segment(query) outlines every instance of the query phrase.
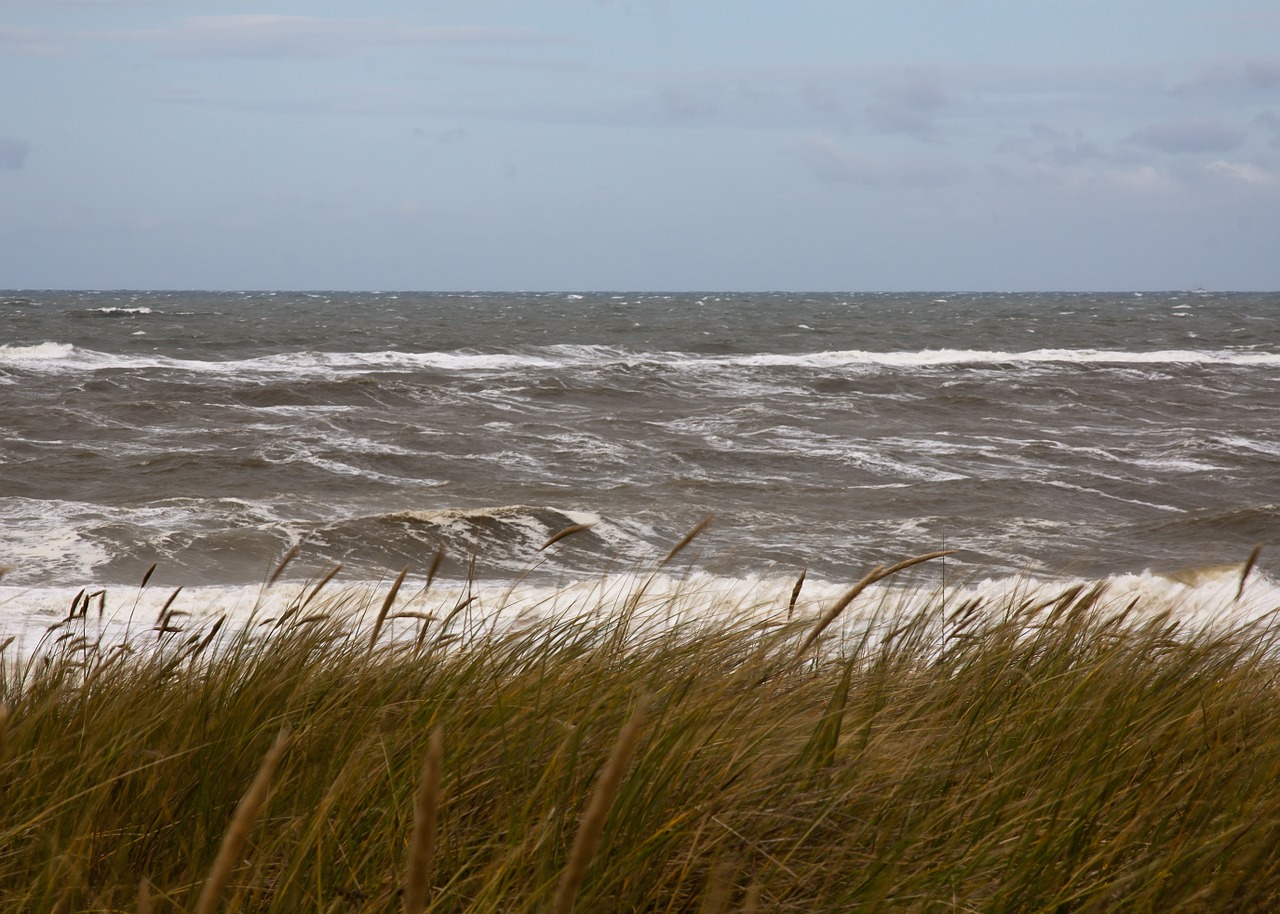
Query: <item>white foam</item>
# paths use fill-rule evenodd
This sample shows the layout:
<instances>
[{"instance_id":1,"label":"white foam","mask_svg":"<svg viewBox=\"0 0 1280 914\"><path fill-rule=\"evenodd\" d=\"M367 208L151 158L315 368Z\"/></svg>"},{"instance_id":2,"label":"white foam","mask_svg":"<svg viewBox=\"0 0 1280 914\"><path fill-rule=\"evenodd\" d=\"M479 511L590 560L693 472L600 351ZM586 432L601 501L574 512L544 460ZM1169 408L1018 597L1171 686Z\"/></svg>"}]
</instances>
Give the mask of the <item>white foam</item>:
<instances>
[{"instance_id":1,"label":"white foam","mask_svg":"<svg viewBox=\"0 0 1280 914\"><path fill-rule=\"evenodd\" d=\"M341 461L312 454L305 454L279 461L270 462L289 463L295 460L318 467L336 475L361 478L369 480L392 483L400 487L418 487L433 488L447 485L447 481L426 477L405 477L382 473L371 469L358 467Z\"/></svg>"},{"instance_id":2,"label":"white foam","mask_svg":"<svg viewBox=\"0 0 1280 914\"><path fill-rule=\"evenodd\" d=\"M184 359L151 355L119 355L52 342L28 346L0 346L0 365L9 364L59 371L91 371L111 369L159 369L207 374L235 374L253 376L335 375L430 369L453 371L501 372L529 368L554 368L563 366L563 360L531 355L455 352L410 353L396 351L360 352L294 352L246 359L214 360Z\"/></svg>"},{"instance_id":3,"label":"white foam","mask_svg":"<svg viewBox=\"0 0 1280 914\"><path fill-rule=\"evenodd\" d=\"M108 556L103 548L82 538L79 532L85 523L101 518L107 509L95 505L57 500L41 501L23 498L2 498L0 502L0 567L6 566L15 569L36 569L42 577L70 580L87 578L95 566L107 560Z\"/></svg>"},{"instance_id":4,"label":"white foam","mask_svg":"<svg viewBox=\"0 0 1280 914\"><path fill-rule=\"evenodd\" d=\"M1235 436L1222 436L1219 440L1221 444L1231 448L1249 450L1272 457L1280 457L1280 444L1270 441L1263 441Z\"/></svg>"},{"instance_id":5,"label":"white foam","mask_svg":"<svg viewBox=\"0 0 1280 914\"><path fill-rule=\"evenodd\" d=\"M377 351L373 352L331 352L301 351L245 359L217 360L182 359L155 355L121 355L80 348L65 343L47 342L38 344L0 346L0 363L53 371L90 371L106 369L150 369L254 376L343 375L393 371L437 370L451 372L503 373L524 370L554 370L572 367L598 368L650 366L707 372L727 368L923 368L959 365L1037 364L1114 365L1166 365L1189 364L1280 367L1280 353L1249 351L1168 350L1142 351L1083 349L1041 349L1021 351L938 349L880 352L853 350L725 356L700 356L678 352L630 352L600 345L553 345L534 353L428 352Z\"/></svg>"},{"instance_id":6,"label":"white foam","mask_svg":"<svg viewBox=\"0 0 1280 914\"><path fill-rule=\"evenodd\" d=\"M880 352L849 350L793 354L766 354L720 358L723 363L748 366L832 368L866 366L897 367L927 367L968 364L1047 363L1144 365L1161 364L1203 364L1280 367L1280 353L1184 350L1135 351L1086 349L1040 349L1024 351L968 350L950 349Z\"/></svg>"},{"instance_id":7,"label":"white foam","mask_svg":"<svg viewBox=\"0 0 1280 914\"><path fill-rule=\"evenodd\" d=\"M29 362L40 362L64 360L71 357L75 349L71 344L51 342L46 342L32 345L0 345L0 364L9 363L23 364Z\"/></svg>"},{"instance_id":8,"label":"white foam","mask_svg":"<svg viewBox=\"0 0 1280 914\"><path fill-rule=\"evenodd\" d=\"M425 616L438 622L464 601L472 599L458 623L473 633L508 631L547 620L592 617L605 621L623 611L635 618L638 631L676 624L779 624L791 616L802 621L819 619L849 588L853 581L807 579L792 611L788 606L796 578L775 576L730 577L695 571L687 574L632 572L597 576L555 584L437 581L424 593L422 578L407 578L389 618L388 636L416 634ZM1173 576L1149 572L1109 577L1100 605L1104 611L1124 611L1136 598L1135 619L1168 613L1184 633L1235 627L1265 618L1280 608L1280 584L1255 570L1238 598L1240 566L1231 564ZM941 589L891 581L868 587L845 609L830 634L835 644L924 610L943 621L947 609L979 598L988 611L999 614L1024 603L1044 603L1074 587L1096 583L1087 579L1049 579L1017 575L971 581ZM178 624L191 632L225 614L231 626L268 625L311 590L312 582L283 581L267 591L258 586L184 588L170 604ZM0 584L0 642L13 634L19 652L32 649L49 628L64 622L79 586L28 588ZM162 588L111 587L93 601L82 625L90 639L116 640L150 630L173 590ZM342 583L339 576L312 605L316 612L331 612L353 625L368 625L386 593L387 580Z\"/></svg>"}]
</instances>

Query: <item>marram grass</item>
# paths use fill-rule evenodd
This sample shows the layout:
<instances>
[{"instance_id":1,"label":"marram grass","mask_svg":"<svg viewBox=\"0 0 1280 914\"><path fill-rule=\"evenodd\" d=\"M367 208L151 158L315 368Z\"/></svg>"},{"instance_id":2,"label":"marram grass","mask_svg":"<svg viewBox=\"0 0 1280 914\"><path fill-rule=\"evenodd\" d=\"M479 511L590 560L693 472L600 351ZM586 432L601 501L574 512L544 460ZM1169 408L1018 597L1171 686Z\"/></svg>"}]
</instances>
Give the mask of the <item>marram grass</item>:
<instances>
[{"instance_id":1,"label":"marram grass","mask_svg":"<svg viewBox=\"0 0 1280 914\"><path fill-rule=\"evenodd\" d=\"M788 620L788 607L711 622L649 624L639 599L617 614L588 614L506 629L422 617L412 637L379 637L350 623L341 592L311 593L282 622L220 631L175 632L174 619L124 643L96 644L83 620L69 621L26 655L0 655L0 910L84 912L893 911L1266 911L1280 908L1280 625L1271 616L1232 629L1184 630L1175 607L1114 606L1102 588L1076 588L1058 596L948 605L943 598L836 631L826 615Z\"/></svg>"}]
</instances>

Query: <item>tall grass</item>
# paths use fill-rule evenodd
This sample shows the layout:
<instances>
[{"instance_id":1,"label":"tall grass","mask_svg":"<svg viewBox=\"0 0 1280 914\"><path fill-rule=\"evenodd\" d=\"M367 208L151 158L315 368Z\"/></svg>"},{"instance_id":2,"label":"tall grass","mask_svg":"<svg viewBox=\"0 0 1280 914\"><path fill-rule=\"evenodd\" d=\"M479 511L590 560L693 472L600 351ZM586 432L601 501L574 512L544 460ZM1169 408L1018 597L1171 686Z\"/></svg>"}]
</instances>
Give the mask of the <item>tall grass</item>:
<instances>
[{"instance_id":1,"label":"tall grass","mask_svg":"<svg viewBox=\"0 0 1280 914\"><path fill-rule=\"evenodd\" d=\"M1273 617L1231 628L1186 630L1173 608L1113 604L1102 587L947 605L942 597L842 628L828 627L835 604L810 619L782 604L769 612L649 624L638 600L627 613L565 615L515 629L423 616L408 637L384 630L395 594L377 604L378 633L351 624L348 598L313 588L272 624L186 631L174 618L123 643L98 644L82 620L68 620L32 652L0 652L0 910L9 911L595 911L1268 911L1280 905L1280 627Z\"/></svg>"}]
</instances>

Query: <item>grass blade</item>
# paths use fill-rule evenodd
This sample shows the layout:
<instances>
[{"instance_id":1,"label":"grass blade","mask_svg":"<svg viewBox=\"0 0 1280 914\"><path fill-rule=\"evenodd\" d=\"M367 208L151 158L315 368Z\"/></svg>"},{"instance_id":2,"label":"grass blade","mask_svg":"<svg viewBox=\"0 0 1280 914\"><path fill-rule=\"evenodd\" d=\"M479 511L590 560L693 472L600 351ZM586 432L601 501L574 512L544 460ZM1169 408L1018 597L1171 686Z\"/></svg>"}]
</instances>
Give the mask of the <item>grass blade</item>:
<instances>
[{"instance_id":1,"label":"grass blade","mask_svg":"<svg viewBox=\"0 0 1280 914\"><path fill-rule=\"evenodd\" d=\"M197 902L194 914L213 914L217 907L219 898L239 857L244 844L265 801L270 787L271 780L290 739L289 730L281 731L264 758L253 780L238 804Z\"/></svg>"},{"instance_id":2,"label":"grass blade","mask_svg":"<svg viewBox=\"0 0 1280 914\"><path fill-rule=\"evenodd\" d=\"M553 907L555 914L569 914L592 858L597 850L607 816L619 789L632 754L638 744L641 731L647 715L648 695L644 695L638 702L630 718L621 730L610 757L594 787L576 834L570 857L558 886Z\"/></svg>"},{"instance_id":3,"label":"grass blade","mask_svg":"<svg viewBox=\"0 0 1280 914\"><path fill-rule=\"evenodd\" d=\"M404 914L421 914L425 909L435 845L440 786L443 763L443 739L441 727L437 727L430 733L428 750L414 802L414 826L409 848L409 854L403 898Z\"/></svg>"}]
</instances>

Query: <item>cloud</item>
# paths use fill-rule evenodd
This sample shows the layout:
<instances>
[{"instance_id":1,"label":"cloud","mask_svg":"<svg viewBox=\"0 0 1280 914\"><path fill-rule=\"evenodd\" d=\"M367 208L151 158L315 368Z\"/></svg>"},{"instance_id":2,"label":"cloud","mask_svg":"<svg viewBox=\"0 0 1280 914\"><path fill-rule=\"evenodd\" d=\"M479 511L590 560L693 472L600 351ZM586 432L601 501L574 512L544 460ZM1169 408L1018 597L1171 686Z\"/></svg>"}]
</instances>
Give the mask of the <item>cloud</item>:
<instances>
[{"instance_id":1,"label":"cloud","mask_svg":"<svg viewBox=\"0 0 1280 914\"><path fill-rule=\"evenodd\" d=\"M717 113L718 107L715 103L690 91L674 88L667 88L660 93L659 100L664 110L669 114L682 120L707 120Z\"/></svg>"},{"instance_id":2,"label":"cloud","mask_svg":"<svg viewBox=\"0 0 1280 914\"><path fill-rule=\"evenodd\" d=\"M18 170L24 167L30 151L29 144L19 139L0 136L0 169Z\"/></svg>"},{"instance_id":3,"label":"cloud","mask_svg":"<svg viewBox=\"0 0 1280 914\"><path fill-rule=\"evenodd\" d=\"M331 19L291 15L247 14L188 17L172 27L140 30L121 30L97 33L97 37L155 44L170 56L201 58L320 58L349 56L381 47L441 45L458 46L552 43L552 37L535 30L520 28L435 27L415 26L391 19L351 18Z\"/></svg>"},{"instance_id":4,"label":"cloud","mask_svg":"<svg viewBox=\"0 0 1280 914\"><path fill-rule=\"evenodd\" d=\"M1199 93L1247 90L1267 91L1280 86L1280 58L1261 58L1263 59L1216 61L1204 65L1197 76L1174 87L1173 94L1185 97Z\"/></svg>"},{"instance_id":5,"label":"cloud","mask_svg":"<svg viewBox=\"0 0 1280 914\"><path fill-rule=\"evenodd\" d=\"M1114 156L1101 148L1098 144L1088 139L1082 130L1076 129L1070 133L1042 123L1030 125L1029 135L1007 141L1000 145L999 152L1024 150L1031 161L1047 161L1060 166L1075 166L1091 160L1109 162L1114 160Z\"/></svg>"},{"instance_id":6,"label":"cloud","mask_svg":"<svg viewBox=\"0 0 1280 914\"><path fill-rule=\"evenodd\" d=\"M865 111L875 126L883 132L905 134L923 140L932 140L936 134L936 116L956 103L954 96L941 87L932 77L917 76L877 93L877 100L866 106Z\"/></svg>"},{"instance_id":7,"label":"cloud","mask_svg":"<svg viewBox=\"0 0 1280 914\"><path fill-rule=\"evenodd\" d=\"M60 56L68 52L68 48L65 42L43 30L27 28L0 26L0 56L41 57Z\"/></svg>"},{"instance_id":8,"label":"cloud","mask_svg":"<svg viewBox=\"0 0 1280 914\"><path fill-rule=\"evenodd\" d=\"M1254 119L1253 124L1271 132L1271 145L1280 147L1280 115L1273 111L1268 110L1261 113Z\"/></svg>"},{"instance_id":9,"label":"cloud","mask_svg":"<svg viewBox=\"0 0 1280 914\"><path fill-rule=\"evenodd\" d=\"M799 154L819 179L826 183L872 185L880 183L880 177L870 161L827 136L819 134L807 138L798 149Z\"/></svg>"},{"instance_id":10,"label":"cloud","mask_svg":"<svg viewBox=\"0 0 1280 914\"><path fill-rule=\"evenodd\" d=\"M1205 170L1215 175L1258 187L1271 187L1277 184L1277 177L1261 167L1248 163L1233 163L1222 160L1218 160L1206 166Z\"/></svg>"},{"instance_id":11,"label":"cloud","mask_svg":"<svg viewBox=\"0 0 1280 914\"><path fill-rule=\"evenodd\" d=\"M1218 153L1228 152L1238 147L1244 139L1244 134L1215 121L1174 121L1148 125L1133 132L1126 138L1126 142L1156 151L1173 154Z\"/></svg>"},{"instance_id":12,"label":"cloud","mask_svg":"<svg viewBox=\"0 0 1280 914\"><path fill-rule=\"evenodd\" d=\"M1280 59L1271 61L1257 61L1246 64L1245 69L1245 76L1249 83L1255 88L1263 90L1269 90L1280 86Z\"/></svg>"},{"instance_id":13,"label":"cloud","mask_svg":"<svg viewBox=\"0 0 1280 914\"><path fill-rule=\"evenodd\" d=\"M433 138L438 144L446 145L463 140L468 137L468 133L465 129L459 128L451 128L436 133Z\"/></svg>"},{"instance_id":14,"label":"cloud","mask_svg":"<svg viewBox=\"0 0 1280 914\"><path fill-rule=\"evenodd\" d=\"M948 162L897 162L887 166L876 162L824 134L816 134L807 138L794 150L819 180L825 183L840 185L880 186L891 185L908 188L934 189L954 185L967 178L968 169Z\"/></svg>"},{"instance_id":15,"label":"cloud","mask_svg":"<svg viewBox=\"0 0 1280 914\"><path fill-rule=\"evenodd\" d=\"M1108 170L1105 174L1106 178L1115 184L1128 189L1146 192L1160 192L1170 190L1173 185L1172 180L1167 176L1159 172L1150 165L1143 165L1132 169L1118 169Z\"/></svg>"},{"instance_id":16,"label":"cloud","mask_svg":"<svg viewBox=\"0 0 1280 914\"><path fill-rule=\"evenodd\" d=\"M803 83L800 88L801 96L809 109L822 115L839 115L842 111L842 105L838 94L832 87L808 83Z\"/></svg>"}]
</instances>

